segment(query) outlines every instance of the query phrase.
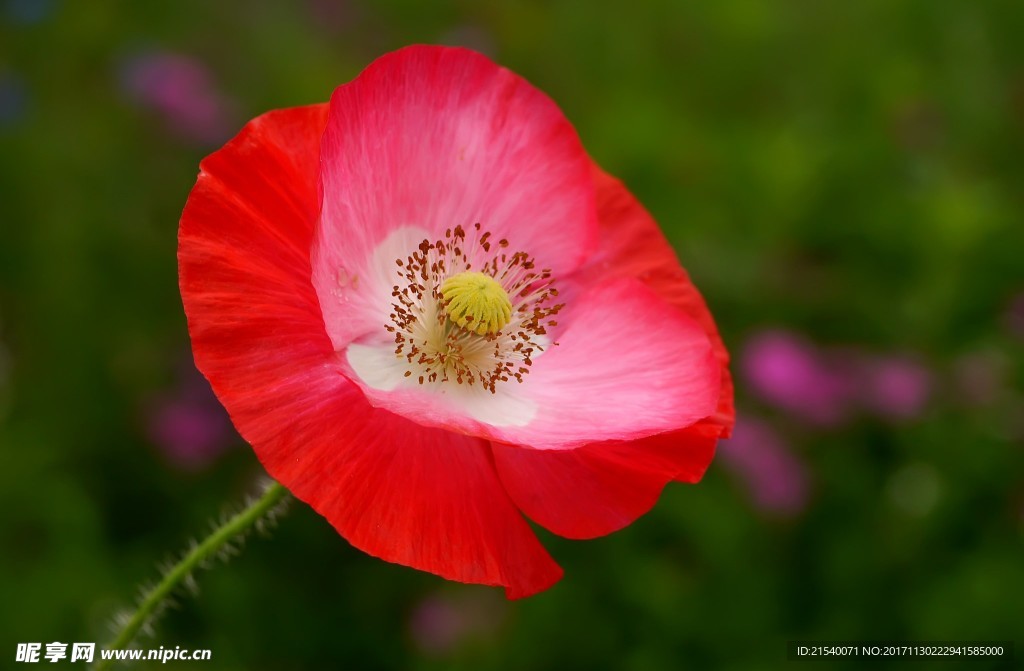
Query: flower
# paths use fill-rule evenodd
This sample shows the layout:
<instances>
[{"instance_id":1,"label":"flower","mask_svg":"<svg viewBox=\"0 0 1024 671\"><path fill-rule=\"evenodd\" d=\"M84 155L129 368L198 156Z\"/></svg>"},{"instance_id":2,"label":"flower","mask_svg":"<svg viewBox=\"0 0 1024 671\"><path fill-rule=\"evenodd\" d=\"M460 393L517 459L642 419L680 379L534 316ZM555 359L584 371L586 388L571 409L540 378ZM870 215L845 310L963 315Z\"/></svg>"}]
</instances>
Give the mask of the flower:
<instances>
[{"instance_id":1,"label":"flower","mask_svg":"<svg viewBox=\"0 0 1024 671\"><path fill-rule=\"evenodd\" d=\"M848 417L854 390L849 376L814 345L798 334L783 330L772 329L758 332L745 343L742 362L745 379L759 396L768 402L814 424L822 426L834 426L841 423Z\"/></svg>"},{"instance_id":2,"label":"flower","mask_svg":"<svg viewBox=\"0 0 1024 671\"><path fill-rule=\"evenodd\" d=\"M748 488L753 503L765 513L787 516L793 516L805 509L809 496L809 477L806 466L793 452L783 437L767 422L744 415L742 421L737 424L731 438L723 442L720 448L720 459L742 479Z\"/></svg>"},{"instance_id":3,"label":"flower","mask_svg":"<svg viewBox=\"0 0 1024 671\"><path fill-rule=\"evenodd\" d=\"M170 52L154 51L138 55L122 64L120 75L122 88L134 102L159 114L170 129L180 137L203 144L223 141L227 134L232 105L231 101L217 90L212 75L202 62L187 55Z\"/></svg>"},{"instance_id":4,"label":"flower","mask_svg":"<svg viewBox=\"0 0 1024 671\"><path fill-rule=\"evenodd\" d=\"M462 582L504 586L509 599L526 596L550 587L562 574L522 516L564 537L589 539L622 528L650 509L668 481L697 482L711 460L717 438L729 432L734 414L727 356L709 312L653 220L621 185L589 161L572 127L551 100L518 76L467 49L415 46L385 55L333 94L330 103L270 112L252 121L229 144L205 160L180 222L178 251L180 286L197 365L269 473L325 517L352 545L372 555Z\"/></svg>"},{"instance_id":5,"label":"flower","mask_svg":"<svg viewBox=\"0 0 1024 671\"><path fill-rule=\"evenodd\" d=\"M179 368L177 383L174 390L160 395L151 401L147 410L147 432L151 441L157 446L169 462L184 470L198 470L210 464L232 444L232 438L237 439L225 412L214 396L206 380L201 377L190 360Z\"/></svg>"},{"instance_id":6,"label":"flower","mask_svg":"<svg viewBox=\"0 0 1024 671\"><path fill-rule=\"evenodd\" d=\"M877 416L891 420L911 420L920 416L924 411L931 394L932 382L931 372L919 361L911 355L899 354L867 357L861 364L864 378L862 392L864 406Z\"/></svg>"},{"instance_id":7,"label":"flower","mask_svg":"<svg viewBox=\"0 0 1024 671\"><path fill-rule=\"evenodd\" d=\"M850 347L819 347L797 333L779 329L758 331L745 344L742 359L743 373L752 390L769 403L804 421L822 427L834 428L845 423L857 409L888 421L907 421L915 419L923 413L931 395L932 374L914 355L899 353L877 354Z\"/></svg>"},{"instance_id":8,"label":"flower","mask_svg":"<svg viewBox=\"0 0 1024 671\"><path fill-rule=\"evenodd\" d=\"M420 651L431 656L449 655L469 640L491 638L499 631L507 616L507 604L492 592L482 592L473 590L453 594L439 592L427 596L416 605L411 614L409 628L413 642Z\"/></svg>"}]
</instances>

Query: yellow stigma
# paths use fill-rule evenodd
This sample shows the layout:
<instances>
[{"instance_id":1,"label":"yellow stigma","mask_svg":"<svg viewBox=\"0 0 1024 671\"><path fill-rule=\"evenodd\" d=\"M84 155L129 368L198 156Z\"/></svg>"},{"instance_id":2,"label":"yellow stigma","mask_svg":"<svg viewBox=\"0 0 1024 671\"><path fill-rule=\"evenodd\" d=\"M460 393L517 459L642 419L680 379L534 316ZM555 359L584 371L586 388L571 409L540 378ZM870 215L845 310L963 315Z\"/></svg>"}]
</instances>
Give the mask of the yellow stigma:
<instances>
[{"instance_id":1,"label":"yellow stigma","mask_svg":"<svg viewBox=\"0 0 1024 671\"><path fill-rule=\"evenodd\" d=\"M440 289L445 305L446 312L450 320L457 325L480 335L496 334L511 320L512 306L509 296L502 286L491 276L480 272L466 271L448 278L442 285Z\"/></svg>"}]
</instances>

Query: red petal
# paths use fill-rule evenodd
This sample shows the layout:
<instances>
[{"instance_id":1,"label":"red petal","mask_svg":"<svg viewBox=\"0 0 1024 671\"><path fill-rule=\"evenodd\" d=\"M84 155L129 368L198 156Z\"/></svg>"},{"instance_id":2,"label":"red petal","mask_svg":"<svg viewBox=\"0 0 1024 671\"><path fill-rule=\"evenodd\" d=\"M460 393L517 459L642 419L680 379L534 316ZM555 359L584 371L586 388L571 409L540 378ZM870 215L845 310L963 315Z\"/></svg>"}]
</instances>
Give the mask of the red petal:
<instances>
[{"instance_id":1,"label":"red petal","mask_svg":"<svg viewBox=\"0 0 1024 671\"><path fill-rule=\"evenodd\" d=\"M699 480L712 458L717 436L702 436L699 431L687 429L629 442L613 441L591 444L572 450L538 450L498 444L493 446L499 476L516 505L533 520L556 534L569 538L582 539L598 537L625 527L652 508L665 485L674 479L692 482Z\"/></svg>"},{"instance_id":2,"label":"red petal","mask_svg":"<svg viewBox=\"0 0 1024 671\"><path fill-rule=\"evenodd\" d=\"M728 437L735 420L733 384L728 367L729 355L704 300L679 262L672 248L651 216L619 180L606 174L595 164L593 169L598 205L598 214L601 232L598 252L579 275L585 280L589 276L607 278L625 275L639 279L670 303L681 309L703 326L711 339L716 356L722 366L722 385L718 407L715 414L700 424L717 426L723 437Z\"/></svg>"},{"instance_id":3,"label":"red petal","mask_svg":"<svg viewBox=\"0 0 1024 671\"><path fill-rule=\"evenodd\" d=\"M617 441L589 444L573 450L532 450L497 444L494 449L499 475L516 504L533 520L557 534L577 539L603 535L626 526L653 506L667 481L699 482L712 459L718 437L728 435L734 422L733 387L728 368L729 357L706 305L655 222L623 185L594 166L601 234L599 251L586 267L575 274L573 279L580 284L624 276L637 278L671 304L684 311L705 329L723 371L718 407L714 415L688 428L630 442Z\"/></svg>"},{"instance_id":4,"label":"red petal","mask_svg":"<svg viewBox=\"0 0 1024 671\"><path fill-rule=\"evenodd\" d=\"M513 505L497 477L484 442L442 431L426 429L369 407L361 393L340 372L336 355L326 334L311 277L309 253L316 217L319 138L326 122L326 105L273 112L252 121L234 140L204 161L178 229L180 285L196 362L270 474L326 517L353 545L371 554L457 580L504 586L510 597L526 596L552 585L562 575Z\"/></svg>"},{"instance_id":5,"label":"red petal","mask_svg":"<svg viewBox=\"0 0 1024 671\"><path fill-rule=\"evenodd\" d=\"M299 436L303 457L287 451L264 458L265 464L300 498L307 501L357 548L385 560L426 570L454 581L505 586L508 598L526 597L550 587L562 576L562 571L551 559L508 496L496 474L485 441L440 430L426 428L382 410L372 409L353 393L353 407L337 402L319 411L332 420Z\"/></svg>"},{"instance_id":6,"label":"red petal","mask_svg":"<svg viewBox=\"0 0 1024 671\"><path fill-rule=\"evenodd\" d=\"M318 210L317 183L320 136L326 122L327 105L273 111L251 121L232 141L202 162L200 174L187 202L179 227L179 282L197 366L205 374L241 431L253 418L238 415L236 396L254 400L265 397L263 389L295 370L320 364L333 351L324 330L318 302L310 280L309 251Z\"/></svg>"}]
</instances>

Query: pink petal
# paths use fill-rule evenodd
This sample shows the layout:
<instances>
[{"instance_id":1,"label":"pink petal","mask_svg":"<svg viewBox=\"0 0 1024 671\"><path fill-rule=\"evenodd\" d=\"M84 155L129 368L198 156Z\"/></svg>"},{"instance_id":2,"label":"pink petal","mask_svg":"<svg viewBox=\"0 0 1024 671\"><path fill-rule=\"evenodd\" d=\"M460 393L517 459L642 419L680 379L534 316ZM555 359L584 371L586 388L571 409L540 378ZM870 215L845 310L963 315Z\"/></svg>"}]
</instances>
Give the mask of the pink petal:
<instances>
[{"instance_id":1,"label":"pink petal","mask_svg":"<svg viewBox=\"0 0 1024 671\"><path fill-rule=\"evenodd\" d=\"M682 310L701 325L711 340L715 354L722 367L721 394L715 414L706 421L719 427L723 437L728 437L735 418L732 378L728 366L730 358L705 301L680 264L673 249L652 217L619 180L605 173L595 164L592 172L596 190L600 236L597 251L574 276L574 280L582 284L612 277L632 277L638 279L669 303Z\"/></svg>"},{"instance_id":2,"label":"pink petal","mask_svg":"<svg viewBox=\"0 0 1024 671\"><path fill-rule=\"evenodd\" d=\"M743 479L755 504L765 512L792 515L798 513L806 507L810 492L809 477L806 466L791 449L784 437L765 421L745 416L738 424L731 440L723 441L720 448L720 459Z\"/></svg>"},{"instance_id":3,"label":"pink petal","mask_svg":"<svg viewBox=\"0 0 1024 671\"><path fill-rule=\"evenodd\" d=\"M322 214L314 246L313 277L329 333L337 350L369 332L382 331L390 308L395 256L374 255L374 250L399 228L414 228L435 240L449 228L480 223L497 239L507 238L513 249L532 253L538 265L563 275L579 265L596 243L594 192L589 161L572 126L548 97L518 76L474 52L459 48L412 46L380 57L353 81L335 90L322 146ZM422 237L400 252L402 258L415 249Z\"/></svg>"},{"instance_id":4,"label":"pink petal","mask_svg":"<svg viewBox=\"0 0 1024 671\"><path fill-rule=\"evenodd\" d=\"M516 505L534 521L560 536L579 539L598 537L625 527L652 508L665 485L674 479L694 482L700 479L712 459L717 438L691 430L683 430L629 442L611 441L590 444L573 450L537 450L497 444L493 446L497 469L501 479Z\"/></svg>"},{"instance_id":5,"label":"pink petal","mask_svg":"<svg viewBox=\"0 0 1024 671\"><path fill-rule=\"evenodd\" d=\"M538 404L538 417L520 432L505 432L515 442L539 447L569 447L599 440L629 440L686 427L714 413L720 394L721 369L705 330L688 316L665 303L659 296L636 280L625 278L610 281L589 291L559 315L567 325L556 342L535 364L522 387L522 395Z\"/></svg>"},{"instance_id":6,"label":"pink petal","mask_svg":"<svg viewBox=\"0 0 1024 671\"><path fill-rule=\"evenodd\" d=\"M868 357L864 361L862 401L865 406L879 416L891 420L911 420L920 416L924 411L932 393L933 381L931 372L918 358L908 355L895 354L886 356Z\"/></svg>"},{"instance_id":7,"label":"pink petal","mask_svg":"<svg viewBox=\"0 0 1024 671\"><path fill-rule=\"evenodd\" d=\"M855 378L851 373L846 357L831 356L801 335L787 330L772 329L759 332L750 337L744 347L742 366L749 388L767 401L811 423L823 426L836 426L848 420L856 390Z\"/></svg>"},{"instance_id":8,"label":"pink petal","mask_svg":"<svg viewBox=\"0 0 1024 671\"><path fill-rule=\"evenodd\" d=\"M310 274L309 250L317 215L316 173L320 132L325 122L325 106L271 112L251 122L235 139L203 162L201 173L183 214L179 231L180 283L197 365L207 377L243 437L250 442L269 473L328 519L353 545L373 555L457 580L505 586L509 597L526 596L552 585L562 574L513 505L497 477L485 442L421 427L368 406L359 390L346 379L324 328Z\"/></svg>"},{"instance_id":9,"label":"pink petal","mask_svg":"<svg viewBox=\"0 0 1024 671\"><path fill-rule=\"evenodd\" d=\"M349 376L361 386L372 404L423 424L487 438L499 442L548 449L574 448L594 441L635 439L686 427L713 414L719 399L721 369L704 328L680 311L673 308L636 280L621 277L578 296L558 317L566 324L555 344L535 360L522 385L513 381L500 385L495 395L479 387L448 384L442 390L417 385L414 381L402 382L400 360L396 365L392 347L379 346L360 362L364 369ZM385 371L376 387L371 374L375 371ZM349 363L357 363L350 347Z\"/></svg>"}]
</instances>

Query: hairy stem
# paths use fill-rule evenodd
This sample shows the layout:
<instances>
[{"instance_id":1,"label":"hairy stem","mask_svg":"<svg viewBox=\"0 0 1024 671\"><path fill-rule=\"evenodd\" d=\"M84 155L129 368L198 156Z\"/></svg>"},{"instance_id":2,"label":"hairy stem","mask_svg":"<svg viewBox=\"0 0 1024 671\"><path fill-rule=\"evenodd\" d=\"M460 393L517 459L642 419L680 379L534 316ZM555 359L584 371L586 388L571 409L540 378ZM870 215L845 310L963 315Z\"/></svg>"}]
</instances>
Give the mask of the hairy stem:
<instances>
[{"instance_id":1,"label":"hairy stem","mask_svg":"<svg viewBox=\"0 0 1024 671\"><path fill-rule=\"evenodd\" d=\"M125 648L159 611L168 598L186 581L190 580L193 571L228 547L232 541L240 538L265 517L273 513L289 492L277 482L272 482L259 497L255 498L243 509L215 528L210 535L186 552L182 558L166 572L158 583L144 594L136 610L119 629L115 639L105 649L114 650ZM93 669L100 671L107 668L117 660L98 658Z\"/></svg>"}]
</instances>

